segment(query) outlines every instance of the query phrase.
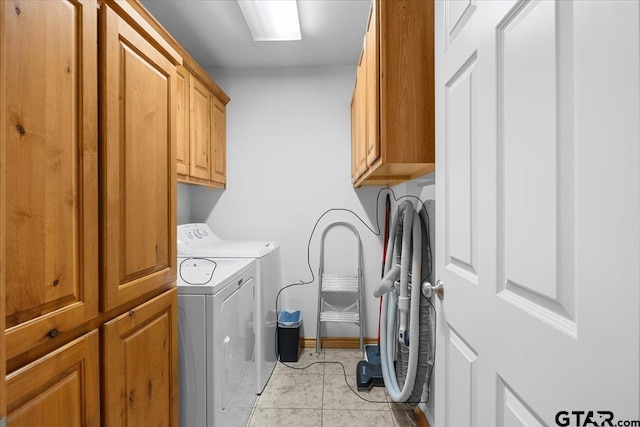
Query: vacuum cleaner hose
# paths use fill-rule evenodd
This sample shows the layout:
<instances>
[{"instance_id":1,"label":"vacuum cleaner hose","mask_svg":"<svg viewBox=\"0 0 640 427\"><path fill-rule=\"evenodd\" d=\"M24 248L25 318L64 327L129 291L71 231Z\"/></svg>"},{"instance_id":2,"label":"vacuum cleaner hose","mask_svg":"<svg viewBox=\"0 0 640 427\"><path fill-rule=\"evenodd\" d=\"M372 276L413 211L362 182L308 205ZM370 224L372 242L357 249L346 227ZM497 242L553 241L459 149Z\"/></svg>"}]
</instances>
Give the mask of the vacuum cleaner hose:
<instances>
[{"instance_id":1,"label":"vacuum cleaner hose","mask_svg":"<svg viewBox=\"0 0 640 427\"><path fill-rule=\"evenodd\" d=\"M428 222L424 208L417 215L410 201L405 201L400 206L390 229L384 277L375 293L384 292L382 302L381 325L381 343L380 347L382 371L385 385L393 401L417 404L420 400L429 369L429 365L433 363L431 356L430 320L428 303L421 296L421 283L424 269L429 261L425 245L421 244L428 236L426 229ZM397 282L397 268L399 264L399 286L396 302L390 281ZM399 347L397 367L394 369L396 342ZM411 278L412 286L408 286Z\"/></svg>"}]
</instances>

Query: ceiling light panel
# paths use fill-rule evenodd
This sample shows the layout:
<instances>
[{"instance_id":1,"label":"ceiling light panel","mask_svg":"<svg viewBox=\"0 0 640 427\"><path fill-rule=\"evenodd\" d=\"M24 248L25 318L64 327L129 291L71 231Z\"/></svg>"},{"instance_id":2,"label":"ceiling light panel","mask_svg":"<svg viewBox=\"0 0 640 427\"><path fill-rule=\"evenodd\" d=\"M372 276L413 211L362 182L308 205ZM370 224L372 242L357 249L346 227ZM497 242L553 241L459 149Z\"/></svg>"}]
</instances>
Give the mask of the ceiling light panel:
<instances>
[{"instance_id":1,"label":"ceiling light panel","mask_svg":"<svg viewBox=\"0 0 640 427\"><path fill-rule=\"evenodd\" d=\"M301 40L301 35L297 5L296 0L237 0L238 3L253 37L254 41L280 41Z\"/></svg>"}]
</instances>

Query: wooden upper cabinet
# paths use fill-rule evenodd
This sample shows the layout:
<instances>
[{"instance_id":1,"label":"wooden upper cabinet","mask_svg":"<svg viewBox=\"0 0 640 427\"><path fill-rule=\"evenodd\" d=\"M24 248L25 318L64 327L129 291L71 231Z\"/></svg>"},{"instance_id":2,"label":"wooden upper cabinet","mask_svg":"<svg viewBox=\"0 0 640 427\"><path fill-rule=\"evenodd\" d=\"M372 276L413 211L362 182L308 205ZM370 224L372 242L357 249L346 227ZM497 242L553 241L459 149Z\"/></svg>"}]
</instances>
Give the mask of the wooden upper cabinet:
<instances>
[{"instance_id":1,"label":"wooden upper cabinet","mask_svg":"<svg viewBox=\"0 0 640 427\"><path fill-rule=\"evenodd\" d=\"M101 49L101 107L101 197L102 291L101 308L106 311L153 291L175 282L176 248L176 64L180 57L169 47L164 51L157 47L158 40L149 39L107 5L103 4L100 11Z\"/></svg>"},{"instance_id":2,"label":"wooden upper cabinet","mask_svg":"<svg viewBox=\"0 0 640 427\"><path fill-rule=\"evenodd\" d=\"M367 167L372 165L380 158L380 148L378 118L379 116L379 70L378 65L379 61L376 20L376 15L372 7L370 11L364 46L365 55L363 67L365 68L366 80L365 84L366 108L366 119L367 133L366 137L367 157Z\"/></svg>"},{"instance_id":3,"label":"wooden upper cabinet","mask_svg":"<svg viewBox=\"0 0 640 427\"><path fill-rule=\"evenodd\" d=\"M358 68L358 100L359 104L358 113L358 130L357 175L360 176L364 173L367 167L367 134L368 130L367 121L367 107L366 100L367 90L366 58L364 55L364 48Z\"/></svg>"},{"instance_id":4,"label":"wooden upper cabinet","mask_svg":"<svg viewBox=\"0 0 640 427\"><path fill-rule=\"evenodd\" d=\"M188 102L189 107L185 120L187 132L181 132L179 122L178 149L177 163L178 167L178 181L187 183L204 185L212 187L224 188L226 181L226 104L230 100L210 77L195 64L192 59L188 59L182 69L186 76L188 90L184 96L184 102ZM178 96L182 97L178 84ZM187 154L180 154L182 149ZM184 158L188 159L183 166ZM178 114L182 114L179 108Z\"/></svg>"},{"instance_id":5,"label":"wooden upper cabinet","mask_svg":"<svg viewBox=\"0 0 640 427\"><path fill-rule=\"evenodd\" d=\"M177 152L176 156L177 162L176 171L178 175L189 175L190 155L190 149L189 142L190 138L189 117L190 102L189 101L189 73L184 67L180 66L176 68L177 88L177 103L176 107L177 113L176 121L177 137Z\"/></svg>"},{"instance_id":6,"label":"wooden upper cabinet","mask_svg":"<svg viewBox=\"0 0 640 427\"><path fill-rule=\"evenodd\" d=\"M50 340L62 338L66 332L97 316L98 300L98 201L97 128L97 18L95 1L24 1L10 0L0 4L0 52L0 115L2 122L0 144L0 232L3 281L6 285L6 319L6 358L10 359Z\"/></svg>"},{"instance_id":7,"label":"wooden upper cabinet","mask_svg":"<svg viewBox=\"0 0 640 427\"><path fill-rule=\"evenodd\" d=\"M356 156L355 152L357 148L357 135L356 128L355 124L357 119L357 106L356 91L355 89L352 96L351 105L351 138L352 158L351 164L352 182L355 183L358 177L356 174L357 167L356 160L357 156Z\"/></svg>"},{"instance_id":8,"label":"wooden upper cabinet","mask_svg":"<svg viewBox=\"0 0 640 427\"><path fill-rule=\"evenodd\" d=\"M208 88L195 77L192 75L189 76L190 108L190 175L194 177L209 180L211 173L211 155L212 141L211 134L212 106L211 101L212 96Z\"/></svg>"},{"instance_id":9,"label":"wooden upper cabinet","mask_svg":"<svg viewBox=\"0 0 640 427\"><path fill-rule=\"evenodd\" d=\"M226 108L225 104L212 94L211 124L212 122L211 136L213 159L211 167L211 181L225 185L226 181Z\"/></svg>"},{"instance_id":10,"label":"wooden upper cabinet","mask_svg":"<svg viewBox=\"0 0 640 427\"><path fill-rule=\"evenodd\" d=\"M366 170L367 166L366 157L367 159L367 106L365 101L366 97L366 84L365 49L362 50L356 74L356 82L352 102L352 165L352 176L354 183L358 180Z\"/></svg>"},{"instance_id":11,"label":"wooden upper cabinet","mask_svg":"<svg viewBox=\"0 0 640 427\"><path fill-rule=\"evenodd\" d=\"M103 354L104 370L103 394L105 404L103 426L178 426L178 389L177 304L177 290L173 289L157 297L107 323L103 328L104 340Z\"/></svg>"},{"instance_id":12,"label":"wooden upper cabinet","mask_svg":"<svg viewBox=\"0 0 640 427\"><path fill-rule=\"evenodd\" d=\"M8 426L15 427L51 426L56 427L83 427L100 426L99 348L98 332L94 330L54 351L26 366L10 374L7 378L8 416Z\"/></svg>"},{"instance_id":13,"label":"wooden upper cabinet","mask_svg":"<svg viewBox=\"0 0 640 427\"><path fill-rule=\"evenodd\" d=\"M398 0L373 0L365 39L364 62L366 70L366 95L359 97L359 108L366 108L366 171L355 180L355 186L366 185L394 185L435 171L435 98L434 75L434 6L432 1Z\"/></svg>"}]
</instances>

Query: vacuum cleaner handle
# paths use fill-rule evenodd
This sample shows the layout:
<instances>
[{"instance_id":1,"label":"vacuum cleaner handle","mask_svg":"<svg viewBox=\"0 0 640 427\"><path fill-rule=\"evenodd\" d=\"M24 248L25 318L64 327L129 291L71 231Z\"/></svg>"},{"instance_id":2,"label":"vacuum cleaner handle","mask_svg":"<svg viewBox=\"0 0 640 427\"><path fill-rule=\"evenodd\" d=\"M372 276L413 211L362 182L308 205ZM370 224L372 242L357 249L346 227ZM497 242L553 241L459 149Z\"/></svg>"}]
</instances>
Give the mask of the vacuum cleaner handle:
<instances>
[{"instance_id":1,"label":"vacuum cleaner handle","mask_svg":"<svg viewBox=\"0 0 640 427\"><path fill-rule=\"evenodd\" d=\"M392 289L394 284L398 279L400 275L401 267L398 263L392 267L389 271L381 280L374 292L374 297L379 297Z\"/></svg>"}]
</instances>

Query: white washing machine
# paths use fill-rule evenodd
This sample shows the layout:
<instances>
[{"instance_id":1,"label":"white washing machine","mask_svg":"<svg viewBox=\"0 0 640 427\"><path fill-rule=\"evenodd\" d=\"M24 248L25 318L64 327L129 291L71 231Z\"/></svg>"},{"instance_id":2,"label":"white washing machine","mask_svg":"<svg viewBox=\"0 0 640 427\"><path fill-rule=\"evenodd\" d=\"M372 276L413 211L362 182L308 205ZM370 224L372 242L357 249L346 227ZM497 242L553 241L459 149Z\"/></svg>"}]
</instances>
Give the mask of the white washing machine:
<instances>
[{"instance_id":1,"label":"white washing machine","mask_svg":"<svg viewBox=\"0 0 640 427\"><path fill-rule=\"evenodd\" d=\"M256 398L254 390L256 386L253 321L254 312L253 306L256 271L254 261L249 259L182 258L178 256L178 314L180 417L180 426L185 427L223 426L240 427L246 424Z\"/></svg>"},{"instance_id":2,"label":"white washing machine","mask_svg":"<svg viewBox=\"0 0 640 427\"><path fill-rule=\"evenodd\" d=\"M257 377L256 390L257 394L261 394L275 366L276 360L276 350L275 345L277 322L275 307L276 296L281 284L281 264L279 243L275 241L230 241L218 238L206 223L192 223L178 226L177 238L179 256L226 258L248 258L256 261L257 281L255 299L255 325L256 363Z\"/></svg>"}]
</instances>

